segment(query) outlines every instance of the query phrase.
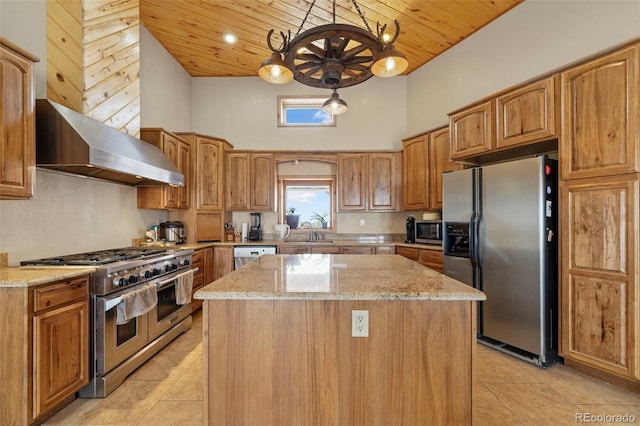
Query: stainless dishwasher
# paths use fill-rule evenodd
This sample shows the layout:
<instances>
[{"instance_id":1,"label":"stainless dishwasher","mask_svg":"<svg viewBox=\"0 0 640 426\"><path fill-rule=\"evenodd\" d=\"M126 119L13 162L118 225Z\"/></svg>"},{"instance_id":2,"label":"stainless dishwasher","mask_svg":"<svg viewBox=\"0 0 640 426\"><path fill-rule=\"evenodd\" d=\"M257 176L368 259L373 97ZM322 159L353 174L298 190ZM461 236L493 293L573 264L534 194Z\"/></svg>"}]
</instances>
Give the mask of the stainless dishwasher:
<instances>
[{"instance_id":1,"label":"stainless dishwasher","mask_svg":"<svg viewBox=\"0 0 640 426\"><path fill-rule=\"evenodd\" d=\"M261 256L265 254L276 254L276 246L234 246L234 269L238 269L245 265L256 258Z\"/></svg>"}]
</instances>

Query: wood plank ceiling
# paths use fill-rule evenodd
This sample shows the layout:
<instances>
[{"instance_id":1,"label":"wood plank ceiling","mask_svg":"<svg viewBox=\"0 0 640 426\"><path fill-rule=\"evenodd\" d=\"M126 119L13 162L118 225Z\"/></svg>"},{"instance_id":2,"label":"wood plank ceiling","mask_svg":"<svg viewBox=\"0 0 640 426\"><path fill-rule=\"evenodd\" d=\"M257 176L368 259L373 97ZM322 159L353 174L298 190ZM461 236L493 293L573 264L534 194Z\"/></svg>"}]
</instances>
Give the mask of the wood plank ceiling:
<instances>
[{"instance_id":1,"label":"wood plank ceiling","mask_svg":"<svg viewBox=\"0 0 640 426\"><path fill-rule=\"evenodd\" d=\"M243 76L256 76L260 63L272 54L266 43L266 34L273 28L276 34L289 31L295 35L313 0L140 0L140 17L145 27L185 69L192 77ZM410 65L404 74L410 73L491 22L525 0L358 0L357 4L374 32L378 21L392 29L394 20L399 20L401 31L395 46L407 56ZM316 0L303 30L332 22L333 0ZM336 0L336 23L355 25L364 28L364 24L351 0ZM234 34L238 40L232 45L226 43L222 37L228 33ZM274 44L281 43L278 35L273 38Z\"/></svg>"}]
</instances>

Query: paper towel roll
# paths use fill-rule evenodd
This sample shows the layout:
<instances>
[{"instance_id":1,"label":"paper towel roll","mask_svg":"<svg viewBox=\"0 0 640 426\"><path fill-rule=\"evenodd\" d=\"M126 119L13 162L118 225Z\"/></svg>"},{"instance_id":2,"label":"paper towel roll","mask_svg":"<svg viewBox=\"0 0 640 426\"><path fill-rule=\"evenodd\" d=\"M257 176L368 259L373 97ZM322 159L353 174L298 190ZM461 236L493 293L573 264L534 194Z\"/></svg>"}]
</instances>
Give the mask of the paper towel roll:
<instances>
[{"instance_id":1,"label":"paper towel roll","mask_svg":"<svg viewBox=\"0 0 640 426\"><path fill-rule=\"evenodd\" d=\"M247 222L243 222L241 226L241 232L242 242L247 242L248 240L248 224Z\"/></svg>"}]
</instances>

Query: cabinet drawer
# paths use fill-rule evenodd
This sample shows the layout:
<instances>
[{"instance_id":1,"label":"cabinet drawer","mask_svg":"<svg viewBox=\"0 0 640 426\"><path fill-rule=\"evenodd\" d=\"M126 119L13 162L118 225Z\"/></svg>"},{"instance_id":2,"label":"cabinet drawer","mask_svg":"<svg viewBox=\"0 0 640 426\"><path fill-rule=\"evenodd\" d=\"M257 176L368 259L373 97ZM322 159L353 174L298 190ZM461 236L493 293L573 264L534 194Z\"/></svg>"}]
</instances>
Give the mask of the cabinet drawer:
<instances>
[{"instance_id":1,"label":"cabinet drawer","mask_svg":"<svg viewBox=\"0 0 640 426\"><path fill-rule=\"evenodd\" d=\"M281 254L306 254L308 251L308 246L298 245L296 246L279 246L278 249L278 253Z\"/></svg>"},{"instance_id":2,"label":"cabinet drawer","mask_svg":"<svg viewBox=\"0 0 640 426\"><path fill-rule=\"evenodd\" d=\"M343 253L346 254L372 254L373 252L373 247L371 246L343 246Z\"/></svg>"},{"instance_id":3,"label":"cabinet drawer","mask_svg":"<svg viewBox=\"0 0 640 426\"><path fill-rule=\"evenodd\" d=\"M419 249L406 247L402 247L398 246L397 248L396 246L396 254L400 255L409 259L416 261L418 261L420 253L419 254Z\"/></svg>"},{"instance_id":4,"label":"cabinet drawer","mask_svg":"<svg viewBox=\"0 0 640 426\"><path fill-rule=\"evenodd\" d=\"M325 254L340 254L340 246L334 245L310 245L309 250L310 253Z\"/></svg>"},{"instance_id":5,"label":"cabinet drawer","mask_svg":"<svg viewBox=\"0 0 640 426\"><path fill-rule=\"evenodd\" d=\"M395 254L395 246L393 245L386 245L384 246L383 245L375 247L375 253L378 254Z\"/></svg>"},{"instance_id":6,"label":"cabinet drawer","mask_svg":"<svg viewBox=\"0 0 640 426\"><path fill-rule=\"evenodd\" d=\"M37 288L33 290L33 299L35 312L63 305L82 298L88 297L89 293L87 277L82 277L70 280L58 282L47 286Z\"/></svg>"}]
</instances>

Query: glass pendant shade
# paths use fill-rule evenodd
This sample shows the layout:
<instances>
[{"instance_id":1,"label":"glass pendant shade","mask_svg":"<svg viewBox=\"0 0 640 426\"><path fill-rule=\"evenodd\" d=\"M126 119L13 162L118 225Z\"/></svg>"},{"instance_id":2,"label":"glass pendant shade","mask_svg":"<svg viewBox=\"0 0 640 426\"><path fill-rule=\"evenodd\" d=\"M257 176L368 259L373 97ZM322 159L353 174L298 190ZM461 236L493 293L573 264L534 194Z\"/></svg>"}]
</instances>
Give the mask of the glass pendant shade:
<instances>
[{"instance_id":1,"label":"glass pendant shade","mask_svg":"<svg viewBox=\"0 0 640 426\"><path fill-rule=\"evenodd\" d=\"M344 113L348 110L348 106L346 102L339 97L338 93L334 90L331 96L328 100L323 103L322 110L325 112L330 114L337 115Z\"/></svg>"},{"instance_id":2,"label":"glass pendant shade","mask_svg":"<svg viewBox=\"0 0 640 426\"><path fill-rule=\"evenodd\" d=\"M406 70L408 66L408 62L404 54L396 50L393 45L387 45L380 54L375 57L373 65L371 66L371 70L374 75L380 77L392 77L400 74Z\"/></svg>"},{"instance_id":3,"label":"glass pendant shade","mask_svg":"<svg viewBox=\"0 0 640 426\"><path fill-rule=\"evenodd\" d=\"M290 82L293 78L293 73L289 68L282 58L279 52L274 51L269 59L263 61L258 71L261 78L268 82L276 84L284 84Z\"/></svg>"}]
</instances>

